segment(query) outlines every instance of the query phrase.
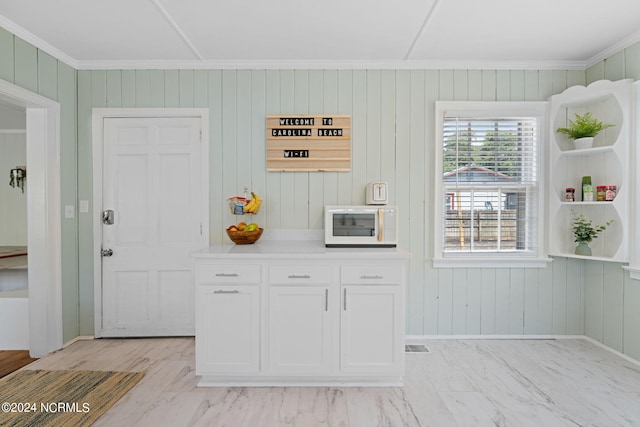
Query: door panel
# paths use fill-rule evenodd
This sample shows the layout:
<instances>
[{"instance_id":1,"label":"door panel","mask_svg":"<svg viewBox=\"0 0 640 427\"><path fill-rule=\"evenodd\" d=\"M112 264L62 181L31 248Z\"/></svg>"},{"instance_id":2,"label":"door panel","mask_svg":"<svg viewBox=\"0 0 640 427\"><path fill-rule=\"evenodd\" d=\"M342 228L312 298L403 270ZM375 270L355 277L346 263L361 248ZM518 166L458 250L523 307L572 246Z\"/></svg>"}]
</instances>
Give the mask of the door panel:
<instances>
[{"instance_id":1,"label":"door panel","mask_svg":"<svg viewBox=\"0 0 640 427\"><path fill-rule=\"evenodd\" d=\"M404 368L402 355L404 350L404 344L401 339L403 325L401 319L405 319L402 313L401 290L400 286L345 286L343 290L342 312L341 319L341 370L346 373L369 372L384 374L400 374Z\"/></svg>"},{"instance_id":2,"label":"door panel","mask_svg":"<svg viewBox=\"0 0 640 427\"><path fill-rule=\"evenodd\" d=\"M189 139L191 130L189 127L181 126L173 126L166 124L160 124L157 129L158 135L158 143L161 145L184 145L188 144Z\"/></svg>"},{"instance_id":3,"label":"door panel","mask_svg":"<svg viewBox=\"0 0 640 427\"><path fill-rule=\"evenodd\" d=\"M331 318L328 289L323 287L299 286L274 286L270 288L269 313L269 348L270 366L272 372L280 374L288 374L309 375L331 372Z\"/></svg>"},{"instance_id":4,"label":"door panel","mask_svg":"<svg viewBox=\"0 0 640 427\"><path fill-rule=\"evenodd\" d=\"M117 187L113 196L113 201L108 208L114 210L117 227L114 230L118 245L145 245L149 242L148 228L146 224L149 211L149 164L148 155L127 155L116 156L114 176L117 181Z\"/></svg>"},{"instance_id":5,"label":"door panel","mask_svg":"<svg viewBox=\"0 0 640 427\"><path fill-rule=\"evenodd\" d=\"M198 290L198 328L203 327L204 331L199 331L196 343L196 371L197 375L220 374L255 373L259 371L260 313L260 288L256 286L240 286L236 287L224 286L210 287L201 285Z\"/></svg>"},{"instance_id":6,"label":"door panel","mask_svg":"<svg viewBox=\"0 0 640 427\"><path fill-rule=\"evenodd\" d=\"M203 179L201 167L202 153L200 118L105 118L104 123L103 189L103 210L114 210L114 225L102 225L103 237L102 248L114 250L112 256L102 258L102 297L103 301L102 336L194 335L194 264L188 254L207 245L209 236L202 236L203 210L202 190Z\"/></svg>"},{"instance_id":7,"label":"door panel","mask_svg":"<svg viewBox=\"0 0 640 427\"><path fill-rule=\"evenodd\" d=\"M158 311L157 316L162 321L180 320L185 312L193 311L194 305L194 294L193 287L185 288L184 284L191 280L192 274L191 270L174 270L172 271L166 270L164 271L159 271L158 276L159 289L158 296L161 297L158 306Z\"/></svg>"},{"instance_id":8,"label":"door panel","mask_svg":"<svg viewBox=\"0 0 640 427\"><path fill-rule=\"evenodd\" d=\"M188 243L194 225L185 220L185 210L190 204L190 193L184 190L190 188L194 183L190 182L190 175L185 176L184 171L188 171L191 167L189 154L162 154L159 159L161 173L159 177L159 186L163 189L158 196L159 209L158 240L160 245L183 243Z\"/></svg>"},{"instance_id":9,"label":"door panel","mask_svg":"<svg viewBox=\"0 0 640 427\"><path fill-rule=\"evenodd\" d=\"M128 272L119 272L114 275L114 281L113 286L115 292L106 294L111 298L105 300L105 306L109 319L117 319L121 322L139 322L148 320L149 316L149 301L145 298L148 292L149 283L148 272L126 271Z\"/></svg>"}]
</instances>

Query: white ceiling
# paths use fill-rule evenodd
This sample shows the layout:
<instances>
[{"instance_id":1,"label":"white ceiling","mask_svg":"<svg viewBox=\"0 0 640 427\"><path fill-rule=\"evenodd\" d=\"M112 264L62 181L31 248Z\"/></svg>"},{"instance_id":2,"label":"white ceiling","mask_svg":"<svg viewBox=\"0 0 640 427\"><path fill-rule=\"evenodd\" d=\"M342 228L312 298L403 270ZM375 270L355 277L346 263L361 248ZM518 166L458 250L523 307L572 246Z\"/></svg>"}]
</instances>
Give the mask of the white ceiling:
<instances>
[{"instance_id":1,"label":"white ceiling","mask_svg":"<svg viewBox=\"0 0 640 427\"><path fill-rule=\"evenodd\" d=\"M78 69L103 68L305 67L476 68L501 68L582 69L631 44L640 40L640 0L379 0L227 0L0 0L0 26Z\"/></svg>"}]
</instances>

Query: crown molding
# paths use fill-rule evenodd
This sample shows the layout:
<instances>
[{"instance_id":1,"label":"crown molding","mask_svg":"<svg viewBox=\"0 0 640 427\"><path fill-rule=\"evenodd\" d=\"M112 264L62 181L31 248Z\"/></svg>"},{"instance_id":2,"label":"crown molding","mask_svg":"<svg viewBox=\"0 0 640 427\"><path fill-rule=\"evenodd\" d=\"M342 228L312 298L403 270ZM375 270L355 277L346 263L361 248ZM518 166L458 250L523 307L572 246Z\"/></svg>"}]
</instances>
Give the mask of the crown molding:
<instances>
[{"instance_id":1,"label":"crown molding","mask_svg":"<svg viewBox=\"0 0 640 427\"><path fill-rule=\"evenodd\" d=\"M620 52L634 44L640 41L640 30L623 39L611 46L605 49L592 57L585 62L585 70L610 57Z\"/></svg>"},{"instance_id":2,"label":"crown molding","mask_svg":"<svg viewBox=\"0 0 640 427\"><path fill-rule=\"evenodd\" d=\"M50 44L1 15L0 16L0 26L9 32L34 46L38 49L46 53L63 62L74 69L78 69L79 64L78 61L58 49Z\"/></svg>"},{"instance_id":3,"label":"crown molding","mask_svg":"<svg viewBox=\"0 0 640 427\"><path fill-rule=\"evenodd\" d=\"M123 70L146 69L156 70L195 69L337 69L421 69L436 70L440 69L515 70L585 70L585 61L467 61L445 60L350 60L346 61L326 60L311 61L307 60L223 60L181 61L159 60L135 60L133 61L77 61L77 70Z\"/></svg>"}]
</instances>

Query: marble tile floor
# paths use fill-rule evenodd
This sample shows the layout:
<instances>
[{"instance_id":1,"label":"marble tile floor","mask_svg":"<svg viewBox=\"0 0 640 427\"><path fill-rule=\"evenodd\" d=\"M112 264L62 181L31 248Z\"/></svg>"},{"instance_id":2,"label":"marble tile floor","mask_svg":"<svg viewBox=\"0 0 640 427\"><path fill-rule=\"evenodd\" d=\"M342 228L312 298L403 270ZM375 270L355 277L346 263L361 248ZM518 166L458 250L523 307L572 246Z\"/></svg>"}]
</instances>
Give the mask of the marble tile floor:
<instances>
[{"instance_id":1,"label":"marble tile floor","mask_svg":"<svg viewBox=\"0 0 640 427\"><path fill-rule=\"evenodd\" d=\"M148 371L144 379L97 421L94 426L172 426L267 427L292 426L299 427L332 426L346 427L407 426L640 426L640 367L585 340L431 340L426 343L430 352L408 353L405 386L400 388L277 387L273 388L196 388L198 380L194 373L194 338L152 338L148 339L105 339L77 342L62 350L46 356L22 369L70 369Z\"/></svg>"}]
</instances>

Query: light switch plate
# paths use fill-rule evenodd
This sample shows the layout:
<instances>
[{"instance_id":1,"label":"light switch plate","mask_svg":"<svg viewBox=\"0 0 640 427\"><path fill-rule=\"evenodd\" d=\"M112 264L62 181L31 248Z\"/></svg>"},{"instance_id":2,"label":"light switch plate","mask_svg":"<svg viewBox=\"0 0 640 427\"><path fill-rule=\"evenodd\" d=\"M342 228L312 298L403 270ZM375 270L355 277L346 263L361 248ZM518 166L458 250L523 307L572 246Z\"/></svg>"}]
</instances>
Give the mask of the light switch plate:
<instances>
[{"instance_id":1,"label":"light switch plate","mask_svg":"<svg viewBox=\"0 0 640 427\"><path fill-rule=\"evenodd\" d=\"M73 219L75 215L74 205L65 205L64 209L64 213L65 219Z\"/></svg>"},{"instance_id":2,"label":"light switch plate","mask_svg":"<svg viewBox=\"0 0 640 427\"><path fill-rule=\"evenodd\" d=\"M80 213L88 213L89 211L89 201L87 200L80 200Z\"/></svg>"}]
</instances>

